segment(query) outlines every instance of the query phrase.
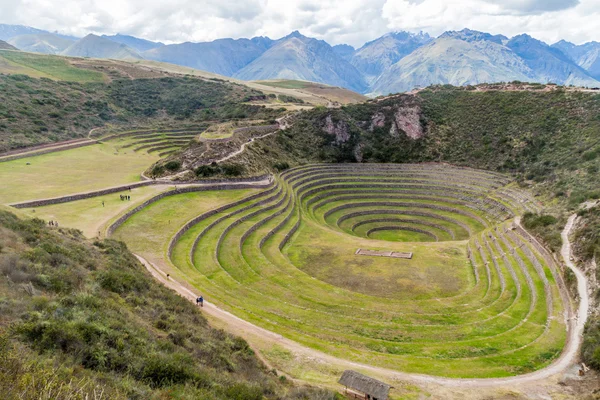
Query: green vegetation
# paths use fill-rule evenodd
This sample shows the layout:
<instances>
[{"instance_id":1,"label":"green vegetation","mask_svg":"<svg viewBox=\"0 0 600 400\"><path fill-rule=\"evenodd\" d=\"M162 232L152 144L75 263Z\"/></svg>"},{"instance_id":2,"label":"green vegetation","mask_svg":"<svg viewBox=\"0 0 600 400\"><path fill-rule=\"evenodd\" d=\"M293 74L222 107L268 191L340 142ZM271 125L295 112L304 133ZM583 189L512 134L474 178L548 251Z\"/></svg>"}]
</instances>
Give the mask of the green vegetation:
<instances>
[{"instance_id":1,"label":"green vegetation","mask_svg":"<svg viewBox=\"0 0 600 400\"><path fill-rule=\"evenodd\" d=\"M339 110L319 108L301 113L290 128L277 137L276 143L258 144L252 151L233 160L246 166L249 171L274 165L274 159L296 165L308 162L443 162L511 173L515 175L520 186L534 188L536 194L544 197L557 221L533 216L534 233L555 251L561 246L560 234L568 213L576 211L581 203L600 198L600 163L600 94L559 89L547 92L493 90L482 92L448 86L428 88L417 95L399 95L355 105L348 105ZM592 222L576 226L575 237L582 238L583 246L575 246L575 254L589 264L597 251L594 236L587 227L594 229L598 226ZM407 126L417 138L411 138L401 129ZM591 335L588 343L596 343L590 327L585 335ZM589 344L586 351L589 360L593 352ZM598 326L593 317L590 326Z\"/></svg>"},{"instance_id":2,"label":"green vegetation","mask_svg":"<svg viewBox=\"0 0 600 400\"><path fill-rule=\"evenodd\" d=\"M107 224L108 224L119 215L137 206L152 197L164 191L172 190L173 185L152 185L110 194L77 201L26 209L22 210L26 216L33 218L37 217L49 221L57 221L59 225L80 230L88 238L97 237L99 232L103 235ZM131 200L120 200L122 195L130 196Z\"/></svg>"},{"instance_id":3,"label":"green vegetation","mask_svg":"<svg viewBox=\"0 0 600 400\"><path fill-rule=\"evenodd\" d=\"M300 343L343 358L406 371L458 377L508 376L532 371L549 364L561 351L565 338L562 303L554 282L555 272L520 234L499 223L515 212L537 207L535 202L502 175L440 166L398 165L383 166L318 165L286 170L277 186L249 199L248 194L217 214L207 212L223 204L201 193L166 198L133 215L114 235L126 241L135 252L160 263L169 254L173 264L161 264L175 279L188 281L219 306L252 323L281 334ZM367 230L385 227L400 218L401 225L420 229L376 240L365 239ZM412 259L356 255L358 249L414 253ZM207 213L175 242L171 253L168 244L183 224ZM439 242L421 243L423 232ZM275 355L271 360L283 368L288 364Z\"/></svg>"},{"instance_id":4,"label":"green vegetation","mask_svg":"<svg viewBox=\"0 0 600 400\"><path fill-rule=\"evenodd\" d=\"M101 189L139 181L141 172L150 164L158 159L157 155L140 152L136 153L132 151L120 151L113 141L89 146L4 162L0 162L0 180L4 189L0 192L0 203L4 204L22 201L54 197Z\"/></svg>"},{"instance_id":5,"label":"green vegetation","mask_svg":"<svg viewBox=\"0 0 600 400\"><path fill-rule=\"evenodd\" d=\"M110 84L55 81L46 78L36 79L23 75L0 75L0 152L35 145L88 136L90 129L110 124L115 127L164 125L178 127L183 121L189 125L249 118L272 120L279 112L259 106L243 103L245 98L250 95L261 96L261 93L243 86L226 82L217 82L189 77L125 80L113 80Z\"/></svg>"},{"instance_id":6,"label":"green vegetation","mask_svg":"<svg viewBox=\"0 0 600 400\"><path fill-rule=\"evenodd\" d=\"M569 196L573 199L570 206L577 207L579 202L598 197L598 156L600 152L600 95L559 90L548 92L505 92L501 91L475 92L449 86L432 88L415 95L399 95L388 99L344 106L339 110L332 110L321 107L301 113L295 120L292 127L278 137L277 147L269 143L269 150L282 153L281 158L296 160L296 164L309 160L315 162L444 162L512 173L518 176L519 181L538 184L540 191L560 199ZM408 125L421 128L421 137L414 139L406 135L398 125L396 115ZM409 120L401 114L415 109L418 120ZM327 132L328 119L338 132ZM258 162L251 159L239 161L248 164Z\"/></svg>"},{"instance_id":7,"label":"green vegetation","mask_svg":"<svg viewBox=\"0 0 600 400\"><path fill-rule=\"evenodd\" d=\"M593 207L578 212L579 217L582 219L579 224L582 227L576 231L574 238L576 245L576 252L586 259L590 259L598 257L600 254L600 206L597 205Z\"/></svg>"},{"instance_id":8,"label":"green vegetation","mask_svg":"<svg viewBox=\"0 0 600 400\"><path fill-rule=\"evenodd\" d=\"M236 177L242 175L244 171L244 167L242 165L226 164L219 165L213 162L211 165L204 165L199 167L195 170L196 176L204 178L210 177L221 174L231 177Z\"/></svg>"},{"instance_id":9,"label":"green vegetation","mask_svg":"<svg viewBox=\"0 0 600 400\"><path fill-rule=\"evenodd\" d=\"M564 225L564 221L560 221L552 215L541 215L528 212L523 215L522 223L527 230L543 240L545 245L554 251L559 251L562 244L561 233L562 228Z\"/></svg>"},{"instance_id":10,"label":"green vegetation","mask_svg":"<svg viewBox=\"0 0 600 400\"><path fill-rule=\"evenodd\" d=\"M305 102L301 99L297 98L293 96L286 95L281 94L277 96L279 97L278 98L281 102L288 103L295 103L302 104Z\"/></svg>"},{"instance_id":11,"label":"green vegetation","mask_svg":"<svg viewBox=\"0 0 600 400\"><path fill-rule=\"evenodd\" d=\"M49 230L41 220L21 221L10 213L0 212L0 269L2 273L0 284L2 319L0 323L0 391L5 399L69 399L76 398L121 399L171 398L184 399L334 399L334 394L310 389L294 388L278 379L261 364L245 341L209 327L199 310L186 300L154 281L122 243L110 240L87 243L76 230Z\"/></svg>"},{"instance_id":12,"label":"green vegetation","mask_svg":"<svg viewBox=\"0 0 600 400\"><path fill-rule=\"evenodd\" d=\"M30 53L9 51L0 51L0 57L25 68L32 69L36 71L43 77L64 81L79 82L92 82L97 83L105 81L105 77L102 73L72 66L67 59L63 57Z\"/></svg>"}]
</instances>

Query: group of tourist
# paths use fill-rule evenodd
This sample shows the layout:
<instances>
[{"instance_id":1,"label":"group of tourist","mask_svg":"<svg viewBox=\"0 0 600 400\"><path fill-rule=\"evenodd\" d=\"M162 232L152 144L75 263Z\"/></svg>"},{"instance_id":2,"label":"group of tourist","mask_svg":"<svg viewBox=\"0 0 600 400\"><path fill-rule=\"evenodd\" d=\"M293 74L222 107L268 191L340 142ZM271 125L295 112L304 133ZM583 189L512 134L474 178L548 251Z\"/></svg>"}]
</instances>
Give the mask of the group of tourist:
<instances>
[{"instance_id":1,"label":"group of tourist","mask_svg":"<svg viewBox=\"0 0 600 400\"><path fill-rule=\"evenodd\" d=\"M131 200L131 196L127 195L120 195L121 202L122 201L127 200Z\"/></svg>"}]
</instances>

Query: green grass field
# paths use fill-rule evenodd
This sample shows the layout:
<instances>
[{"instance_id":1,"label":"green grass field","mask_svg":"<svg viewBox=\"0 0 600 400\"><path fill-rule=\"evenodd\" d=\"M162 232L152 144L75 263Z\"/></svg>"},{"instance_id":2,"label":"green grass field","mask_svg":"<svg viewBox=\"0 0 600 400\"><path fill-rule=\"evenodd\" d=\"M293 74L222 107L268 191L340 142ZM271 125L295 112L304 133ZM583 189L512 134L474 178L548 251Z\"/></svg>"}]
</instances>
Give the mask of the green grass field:
<instances>
[{"instance_id":1,"label":"green grass field","mask_svg":"<svg viewBox=\"0 0 600 400\"><path fill-rule=\"evenodd\" d=\"M36 77L44 77L59 80L78 82L104 82L107 78L101 73L85 69L73 67L66 59L61 57L22 52L0 50L0 57L8 61L7 67L11 67L21 68L23 73ZM14 72L7 70L6 72Z\"/></svg>"},{"instance_id":2,"label":"green grass field","mask_svg":"<svg viewBox=\"0 0 600 400\"><path fill-rule=\"evenodd\" d=\"M347 359L405 371L456 377L495 377L517 375L544 367L560 354L566 337L562 305L552 269L518 232L511 230L510 217L530 206L527 195L511 189L511 196L506 195L511 180L497 174L439 166L332 166L305 166L284 172L275 189L264 190L260 196L201 219L177 241L170 258L172 275L195 286L210 301L244 319L310 347ZM183 224L207 211L250 194L229 192L230 200L213 193L165 199L136 214L117 231L115 237L126 241L132 250L154 262L165 259L169 242ZM413 252L413 260L355 255L357 248L385 251ZM399 219L421 231L382 231L377 240L364 236L370 230L384 227ZM286 360L271 355L269 359L279 366L286 366ZM423 242L424 236L436 235L437 241Z\"/></svg>"},{"instance_id":3,"label":"green grass field","mask_svg":"<svg viewBox=\"0 0 600 400\"><path fill-rule=\"evenodd\" d=\"M30 200L54 197L101 189L139 181L141 173L159 158L156 154L119 150L113 142L100 144L9 161L0 163L0 182L3 182L3 189L0 193L0 203L4 204Z\"/></svg>"},{"instance_id":4,"label":"green grass field","mask_svg":"<svg viewBox=\"0 0 600 400\"><path fill-rule=\"evenodd\" d=\"M161 258L165 252L169 240L183 224L201 213L235 201L255 193L255 190L226 190L224 191L198 192L171 196L151 205L131 218L115 232L114 238L125 241L133 252L143 254L152 259Z\"/></svg>"},{"instance_id":5,"label":"green grass field","mask_svg":"<svg viewBox=\"0 0 600 400\"><path fill-rule=\"evenodd\" d=\"M165 185L150 186L135 188L130 191L126 191L77 201L52 205L30 209L23 209L27 216L41 218L47 221L56 221L62 226L81 230L85 236L89 238L104 235L104 231L106 226L119 215L130 209L134 208L148 199L164 191L170 190L174 187ZM120 199L120 195L127 195L131 197L131 201L124 201Z\"/></svg>"}]
</instances>

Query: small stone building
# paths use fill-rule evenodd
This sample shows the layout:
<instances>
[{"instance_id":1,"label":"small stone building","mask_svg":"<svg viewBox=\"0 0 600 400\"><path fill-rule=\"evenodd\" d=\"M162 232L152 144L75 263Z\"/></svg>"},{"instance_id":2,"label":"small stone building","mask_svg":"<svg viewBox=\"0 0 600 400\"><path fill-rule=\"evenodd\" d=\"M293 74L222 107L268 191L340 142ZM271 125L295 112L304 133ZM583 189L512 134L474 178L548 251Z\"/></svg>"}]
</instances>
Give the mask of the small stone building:
<instances>
[{"instance_id":1,"label":"small stone building","mask_svg":"<svg viewBox=\"0 0 600 400\"><path fill-rule=\"evenodd\" d=\"M363 398L366 400L388 400L389 392L392 386L354 371L350 370L345 370L338 382L339 383L344 386L347 395L352 394L356 398ZM365 397L356 397L360 395Z\"/></svg>"}]
</instances>

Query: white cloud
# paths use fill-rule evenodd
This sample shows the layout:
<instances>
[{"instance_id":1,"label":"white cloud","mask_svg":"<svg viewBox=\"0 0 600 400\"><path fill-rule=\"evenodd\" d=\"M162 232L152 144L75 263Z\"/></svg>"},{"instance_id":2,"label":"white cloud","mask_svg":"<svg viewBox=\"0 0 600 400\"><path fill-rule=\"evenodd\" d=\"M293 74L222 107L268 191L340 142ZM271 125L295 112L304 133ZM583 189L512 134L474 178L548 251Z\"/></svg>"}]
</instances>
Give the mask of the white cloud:
<instances>
[{"instance_id":1,"label":"white cloud","mask_svg":"<svg viewBox=\"0 0 600 400\"><path fill-rule=\"evenodd\" d=\"M107 34L120 33L166 42L203 41L226 37L242 37L265 36L279 38L294 30L300 30L303 34L325 40L332 44L346 43L357 46L393 30L425 31L437 36L447 30L458 30L465 27L508 36L525 33L550 43L562 38L579 43L600 39L597 28L600 17L600 0L243 0L119 0L0 0L0 23L21 24L78 36L90 33Z\"/></svg>"}]
</instances>

